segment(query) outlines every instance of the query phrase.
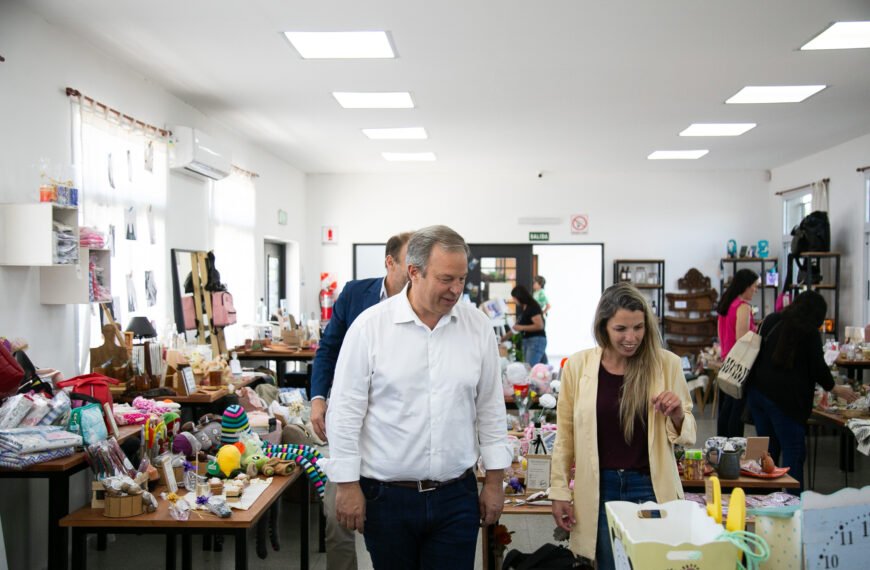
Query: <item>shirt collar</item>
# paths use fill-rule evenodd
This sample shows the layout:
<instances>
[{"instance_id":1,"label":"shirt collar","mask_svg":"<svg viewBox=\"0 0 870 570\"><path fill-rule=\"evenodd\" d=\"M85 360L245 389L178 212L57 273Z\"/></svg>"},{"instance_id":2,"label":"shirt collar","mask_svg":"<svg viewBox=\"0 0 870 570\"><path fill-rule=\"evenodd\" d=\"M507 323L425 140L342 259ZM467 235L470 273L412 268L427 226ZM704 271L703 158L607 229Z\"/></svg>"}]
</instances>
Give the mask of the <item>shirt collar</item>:
<instances>
[{"instance_id":1,"label":"shirt collar","mask_svg":"<svg viewBox=\"0 0 870 570\"><path fill-rule=\"evenodd\" d=\"M386 277L382 280L381 284L379 298L379 302L383 301L388 298L388 295L386 287Z\"/></svg>"},{"instance_id":2,"label":"shirt collar","mask_svg":"<svg viewBox=\"0 0 870 570\"><path fill-rule=\"evenodd\" d=\"M414 310L410 303L408 296L410 288L410 282L405 285L401 292L395 296L395 300L392 310L393 322L397 324L410 322L414 322L427 328L429 327L423 323ZM441 327L447 318L450 322L454 322L458 319L457 304L453 306L448 314L441 317L435 328Z\"/></svg>"}]
</instances>

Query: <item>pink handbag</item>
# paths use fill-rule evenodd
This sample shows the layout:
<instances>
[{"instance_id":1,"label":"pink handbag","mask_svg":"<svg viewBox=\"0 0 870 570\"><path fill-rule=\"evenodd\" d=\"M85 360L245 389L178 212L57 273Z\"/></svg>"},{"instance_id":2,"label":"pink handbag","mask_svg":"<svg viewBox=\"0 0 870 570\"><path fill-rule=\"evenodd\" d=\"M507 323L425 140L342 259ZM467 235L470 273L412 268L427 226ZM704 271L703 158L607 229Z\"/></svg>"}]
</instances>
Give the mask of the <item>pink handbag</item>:
<instances>
[{"instance_id":1,"label":"pink handbag","mask_svg":"<svg viewBox=\"0 0 870 570\"><path fill-rule=\"evenodd\" d=\"M223 327L237 323L237 317L235 308L234 308L232 295L228 292L224 291L212 292L212 309L213 313L212 320L215 327Z\"/></svg>"}]
</instances>

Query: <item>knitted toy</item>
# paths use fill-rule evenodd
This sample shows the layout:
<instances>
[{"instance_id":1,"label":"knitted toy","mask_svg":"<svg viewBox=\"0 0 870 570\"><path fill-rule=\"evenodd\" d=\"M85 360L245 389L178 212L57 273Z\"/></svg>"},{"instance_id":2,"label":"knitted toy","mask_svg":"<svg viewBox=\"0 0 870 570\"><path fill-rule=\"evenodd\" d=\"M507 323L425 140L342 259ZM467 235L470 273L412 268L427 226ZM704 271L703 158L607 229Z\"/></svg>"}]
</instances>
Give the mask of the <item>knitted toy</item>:
<instances>
[{"instance_id":1,"label":"knitted toy","mask_svg":"<svg viewBox=\"0 0 870 570\"><path fill-rule=\"evenodd\" d=\"M282 460L293 460L302 467L322 499L325 492L325 483L327 479L322 470L317 463L321 457L320 453L315 449L308 446L288 444L276 445L267 443L263 445L263 455L270 458L276 458Z\"/></svg>"},{"instance_id":2,"label":"knitted toy","mask_svg":"<svg viewBox=\"0 0 870 570\"><path fill-rule=\"evenodd\" d=\"M202 451L209 452L215 452L221 444L221 423L211 414L207 414L202 417L197 425L194 429L193 434L200 443Z\"/></svg>"},{"instance_id":3,"label":"knitted toy","mask_svg":"<svg viewBox=\"0 0 870 570\"><path fill-rule=\"evenodd\" d=\"M246 435L250 433L250 428L245 410L239 404L234 404L227 407L224 412L221 424L221 443L226 444L231 444L239 440L241 436Z\"/></svg>"}]
</instances>

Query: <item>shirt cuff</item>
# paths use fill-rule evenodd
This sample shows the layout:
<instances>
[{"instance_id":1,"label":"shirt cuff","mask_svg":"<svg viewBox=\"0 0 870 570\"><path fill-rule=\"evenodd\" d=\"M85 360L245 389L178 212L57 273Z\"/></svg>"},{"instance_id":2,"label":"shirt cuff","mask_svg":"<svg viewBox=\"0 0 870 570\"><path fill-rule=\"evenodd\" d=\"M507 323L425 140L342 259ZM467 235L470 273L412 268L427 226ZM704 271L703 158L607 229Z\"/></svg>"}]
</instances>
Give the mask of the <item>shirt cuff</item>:
<instances>
[{"instance_id":1,"label":"shirt cuff","mask_svg":"<svg viewBox=\"0 0 870 570\"><path fill-rule=\"evenodd\" d=\"M311 401L318 400L316 399L324 400L326 399L325 396L319 395L315 395L311 397L310 400Z\"/></svg>"},{"instance_id":2,"label":"shirt cuff","mask_svg":"<svg viewBox=\"0 0 870 570\"><path fill-rule=\"evenodd\" d=\"M322 467L329 480L335 483L342 483L359 481L360 475L360 456L346 458L325 458L320 460L318 464Z\"/></svg>"},{"instance_id":3,"label":"shirt cuff","mask_svg":"<svg viewBox=\"0 0 870 570\"><path fill-rule=\"evenodd\" d=\"M551 487L548 493L548 497L550 500L567 501L573 501L573 491L569 488L557 488Z\"/></svg>"},{"instance_id":4,"label":"shirt cuff","mask_svg":"<svg viewBox=\"0 0 870 570\"><path fill-rule=\"evenodd\" d=\"M508 443L485 446L481 446L480 453L486 470L492 470L505 469L511 466L513 458L513 449Z\"/></svg>"}]
</instances>

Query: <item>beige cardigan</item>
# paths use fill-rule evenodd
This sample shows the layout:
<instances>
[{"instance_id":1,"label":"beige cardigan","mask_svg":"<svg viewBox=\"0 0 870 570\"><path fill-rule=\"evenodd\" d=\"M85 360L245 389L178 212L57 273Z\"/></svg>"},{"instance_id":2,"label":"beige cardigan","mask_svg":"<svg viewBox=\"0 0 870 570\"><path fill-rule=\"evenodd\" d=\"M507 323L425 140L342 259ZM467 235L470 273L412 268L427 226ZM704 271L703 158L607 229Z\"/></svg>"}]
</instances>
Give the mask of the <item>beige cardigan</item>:
<instances>
[{"instance_id":1,"label":"beige cardigan","mask_svg":"<svg viewBox=\"0 0 870 570\"><path fill-rule=\"evenodd\" d=\"M599 474L596 407L599 368L603 350L599 347L574 354L567 361L562 372L557 414L558 431L553 453L550 498L554 500L573 500L576 523L571 533L569 547L575 554L594 559L595 555L599 506ZM673 444L693 445L696 437L696 425L692 412L692 404L679 357L662 349L661 354L662 369L657 372L650 387L650 399L668 389L682 400L685 417L679 434L670 419L657 412L650 406L647 423L649 457L651 477L656 498L659 503L683 498L683 492L673 452ZM574 490L569 489L570 470L576 459Z\"/></svg>"}]
</instances>

